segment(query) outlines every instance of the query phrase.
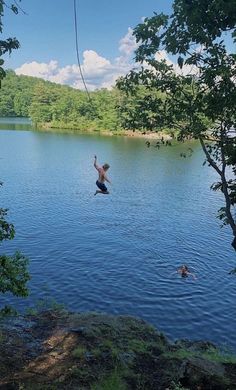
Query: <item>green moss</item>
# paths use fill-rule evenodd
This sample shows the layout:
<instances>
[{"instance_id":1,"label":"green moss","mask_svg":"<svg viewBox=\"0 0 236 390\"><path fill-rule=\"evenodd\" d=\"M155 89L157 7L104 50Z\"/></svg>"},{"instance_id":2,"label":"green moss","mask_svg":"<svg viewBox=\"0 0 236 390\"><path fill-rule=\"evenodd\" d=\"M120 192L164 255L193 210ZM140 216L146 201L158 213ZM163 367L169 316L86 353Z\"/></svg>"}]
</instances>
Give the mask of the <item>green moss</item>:
<instances>
[{"instance_id":1,"label":"green moss","mask_svg":"<svg viewBox=\"0 0 236 390\"><path fill-rule=\"evenodd\" d=\"M155 351L156 351L159 353L163 353L165 350L165 346L162 342L162 340L156 341L147 341L136 339L130 339L128 343L128 349L133 351L135 353L145 353L149 352L151 353Z\"/></svg>"},{"instance_id":2,"label":"green moss","mask_svg":"<svg viewBox=\"0 0 236 390\"><path fill-rule=\"evenodd\" d=\"M107 339L108 340L104 340L102 343L102 347L106 349L106 348L108 349L112 349L114 346L114 344L111 340Z\"/></svg>"},{"instance_id":3,"label":"green moss","mask_svg":"<svg viewBox=\"0 0 236 390\"><path fill-rule=\"evenodd\" d=\"M117 361L118 360L118 356L120 351L118 347L116 347L116 345L111 340L107 339L102 342L99 347L101 351L109 351L111 355L111 357L113 361Z\"/></svg>"},{"instance_id":4,"label":"green moss","mask_svg":"<svg viewBox=\"0 0 236 390\"><path fill-rule=\"evenodd\" d=\"M133 339L135 340L130 339L128 344L129 348L130 349L135 352L147 352L148 348L148 343L141 340Z\"/></svg>"},{"instance_id":5,"label":"green moss","mask_svg":"<svg viewBox=\"0 0 236 390\"><path fill-rule=\"evenodd\" d=\"M91 383L95 380L96 376L97 376L95 372L92 372L90 367L86 366L82 366L84 367L75 367L71 368L66 378L65 383L66 383L71 379L77 383L79 382L82 383L86 384Z\"/></svg>"},{"instance_id":6,"label":"green moss","mask_svg":"<svg viewBox=\"0 0 236 390\"><path fill-rule=\"evenodd\" d=\"M99 382L97 384L93 384L91 387L91 390L127 390L127 386L124 381L123 378L123 372L116 368L110 373L110 374L105 377Z\"/></svg>"},{"instance_id":7,"label":"green moss","mask_svg":"<svg viewBox=\"0 0 236 390\"><path fill-rule=\"evenodd\" d=\"M181 349L174 351L165 352L163 355L164 357L172 359L173 358L180 359L180 360L189 358L194 357L200 357L208 360L214 362L223 363L227 363L236 364L236 355L225 352L221 352L220 350L214 348L210 348L205 352L198 352L190 351L185 349Z\"/></svg>"},{"instance_id":8,"label":"green moss","mask_svg":"<svg viewBox=\"0 0 236 390\"><path fill-rule=\"evenodd\" d=\"M209 348L208 351L202 353L201 355L202 357L211 361L222 363L225 363L236 364L236 355L228 353L229 352L222 352L218 350L213 348Z\"/></svg>"},{"instance_id":9,"label":"green moss","mask_svg":"<svg viewBox=\"0 0 236 390\"><path fill-rule=\"evenodd\" d=\"M100 348L95 348L91 350L91 352L93 355L95 359L99 359L102 355L102 352Z\"/></svg>"},{"instance_id":10,"label":"green moss","mask_svg":"<svg viewBox=\"0 0 236 390\"><path fill-rule=\"evenodd\" d=\"M77 348L73 350L72 355L74 358L78 358L79 359L83 358L86 351L87 351L85 347L83 346L78 346Z\"/></svg>"},{"instance_id":11,"label":"green moss","mask_svg":"<svg viewBox=\"0 0 236 390\"><path fill-rule=\"evenodd\" d=\"M182 360L190 357L199 356L198 354L191 351L190 351L183 349L179 349L175 351L169 351L164 353L163 356L166 358L173 359L173 358Z\"/></svg>"}]
</instances>

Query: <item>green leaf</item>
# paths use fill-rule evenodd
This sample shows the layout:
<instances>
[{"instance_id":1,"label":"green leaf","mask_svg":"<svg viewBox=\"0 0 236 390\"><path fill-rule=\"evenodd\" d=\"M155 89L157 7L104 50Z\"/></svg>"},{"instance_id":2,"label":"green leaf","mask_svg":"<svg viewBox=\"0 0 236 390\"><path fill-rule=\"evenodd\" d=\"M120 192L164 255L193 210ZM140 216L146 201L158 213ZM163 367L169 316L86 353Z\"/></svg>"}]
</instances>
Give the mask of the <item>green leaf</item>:
<instances>
[{"instance_id":1,"label":"green leaf","mask_svg":"<svg viewBox=\"0 0 236 390\"><path fill-rule=\"evenodd\" d=\"M11 6L11 10L16 14L18 14L18 9L16 5L12 4Z\"/></svg>"},{"instance_id":2,"label":"green leaf","mask_svg":"<svg viewBox=\"0 0 236 390\"><path fill-rule=\"evenodd\" d=\"M181 70L182 68L184 63L184 59L180 56L179 56L177 61L178 65L180 68Z\"/></svg>"}]
</instances>

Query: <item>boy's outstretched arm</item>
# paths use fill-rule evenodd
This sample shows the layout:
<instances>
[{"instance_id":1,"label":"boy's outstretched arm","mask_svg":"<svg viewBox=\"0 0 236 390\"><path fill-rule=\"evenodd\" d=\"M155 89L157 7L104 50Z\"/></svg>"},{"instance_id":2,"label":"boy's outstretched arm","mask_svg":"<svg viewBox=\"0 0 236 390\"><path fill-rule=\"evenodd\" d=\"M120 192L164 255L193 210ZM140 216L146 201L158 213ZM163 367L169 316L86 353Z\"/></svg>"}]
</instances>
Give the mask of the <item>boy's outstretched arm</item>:
<instances>
[{"instance_id":1,"label":"boy's outstretched arm","mask_svg":"<svg viewBox=\"0 0 236 390\"><path fill-rule=\"evenodd\" d=\"M94 159L94 166L98 171L99 168L97 164L97 157L95 154Z\"/></svg>"}]
</instances>

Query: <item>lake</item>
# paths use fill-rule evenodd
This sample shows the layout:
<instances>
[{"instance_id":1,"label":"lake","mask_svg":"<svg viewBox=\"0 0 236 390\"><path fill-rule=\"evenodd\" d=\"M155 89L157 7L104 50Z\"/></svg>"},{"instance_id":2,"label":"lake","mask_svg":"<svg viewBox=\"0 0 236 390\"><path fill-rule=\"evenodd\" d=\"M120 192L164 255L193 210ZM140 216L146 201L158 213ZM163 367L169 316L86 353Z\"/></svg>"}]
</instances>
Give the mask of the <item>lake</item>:
<instances>
[{"instance_id":1,"label":"lake","mask_svg":"<svg viewBox=\"0 0 236 390\"><path fill-rule=\"evenodd\" d=\"M216 217L217 211L223 204L223 196L210 190L210 184L218 179L213 170L203 164L203 154L197 142L158 149L145 147L145 140L124 137L44 132L34 131L25 119L3 119L0 128L0 180L5 183L0 192L2 207L9 207L8 220L14 223L16 231L15 240L2 244L1 251L9 254L18 249L30 258L30 297L23 299L1 296L1 303L14 303L20 311L37 303L39 299L53 298L60 303L64 303L68 309L78 311L102 311L115 314L128 314L141 317L151 323L173 340L178 338L205 339L236 349L236 307L235 302L236 278L228 273L235 265L235 252L231 246L232 234L228 227L220 228L220 222ZM108 162L111 166L108 175L113 183L109 187L111 194L94 196L97 173L93 166L93 154L97 154L99 163ZM197 279L182 278L174 272L184 262L196 273ZM181 158L180 153L188 150L189 145L195 150L191 157Z\"/></svg>"}]
</instances>

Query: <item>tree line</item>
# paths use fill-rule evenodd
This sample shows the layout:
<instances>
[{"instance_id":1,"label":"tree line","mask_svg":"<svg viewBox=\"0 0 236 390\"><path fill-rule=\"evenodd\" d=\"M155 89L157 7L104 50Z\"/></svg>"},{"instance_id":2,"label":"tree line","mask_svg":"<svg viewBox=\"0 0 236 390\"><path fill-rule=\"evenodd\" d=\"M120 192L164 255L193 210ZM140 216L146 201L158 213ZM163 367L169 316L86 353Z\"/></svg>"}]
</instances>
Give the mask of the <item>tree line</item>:
<instances>
[{"instance_id":1,"label":"tree line","mask_svg":"<svg viewBox=\"0 0 236 390\"><path fill-rule=\"evenodd\" d=\"M101 89L90 93L91 98L90 101L84 91L76 90L71 87L54 83L37 78L22 75L18 76L11 70L6 70L6 75L2 82L0 106L0 116L5 117L15 116L16 117L30 117L35 125L41 126L46 124L51 127L82 130L103 131L142 130L154 130L163 129L164 123L160 121L160 116L158 113L158 107L165 94L153 89L151 92L144 87L140 87L138 92L132 97L115 87L111 90ZM150 108L154 99L158 99L155 113Z\"/></svg>"}]
</instances>

